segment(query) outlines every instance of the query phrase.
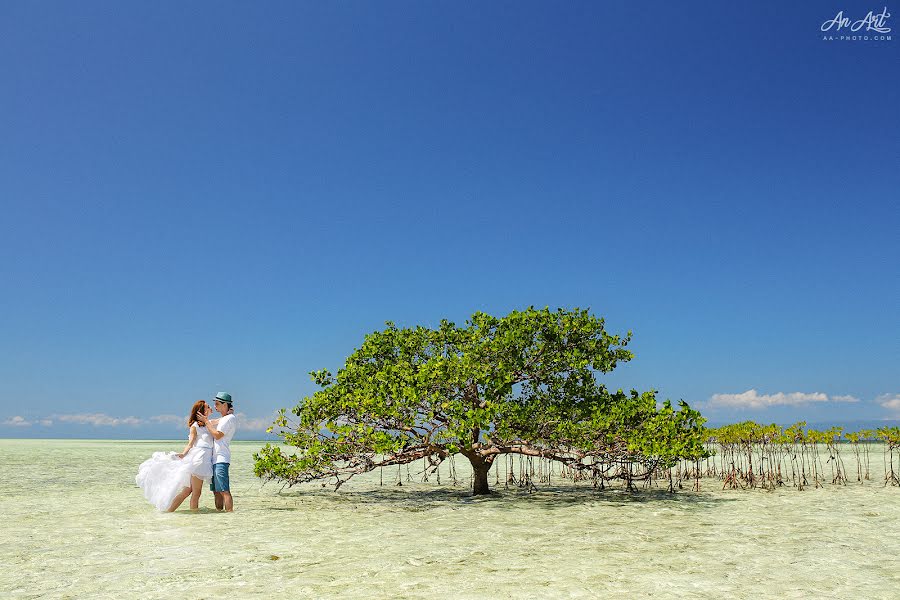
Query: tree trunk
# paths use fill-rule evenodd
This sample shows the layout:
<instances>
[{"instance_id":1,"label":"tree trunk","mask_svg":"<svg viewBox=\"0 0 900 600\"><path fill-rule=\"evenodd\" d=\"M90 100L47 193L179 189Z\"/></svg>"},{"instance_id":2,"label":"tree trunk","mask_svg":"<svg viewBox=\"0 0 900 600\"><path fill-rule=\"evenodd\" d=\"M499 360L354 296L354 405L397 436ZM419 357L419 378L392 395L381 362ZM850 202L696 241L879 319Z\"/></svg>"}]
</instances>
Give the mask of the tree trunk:
<instances>
[{"instance_id":1,"label":"tree trunk","mask_svg":"<svg viewBox=\"0 0 900 600\"><path fill-rule=\"evenodd\" d=\"M474 474L472 496L492 494L488 482L488 474L493 461L487 461L479 457L471 457L470 455L469 459L471 463Z\"/></svg>"}]
</instances>

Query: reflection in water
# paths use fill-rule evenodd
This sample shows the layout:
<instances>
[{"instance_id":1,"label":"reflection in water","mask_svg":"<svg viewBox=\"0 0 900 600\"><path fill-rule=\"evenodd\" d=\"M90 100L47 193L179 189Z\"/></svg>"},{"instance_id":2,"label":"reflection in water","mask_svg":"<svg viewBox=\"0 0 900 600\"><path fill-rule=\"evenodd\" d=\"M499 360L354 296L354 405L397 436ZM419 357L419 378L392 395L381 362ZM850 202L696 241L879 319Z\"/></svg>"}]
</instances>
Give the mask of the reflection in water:
<instances>
[{"instance_id":1,"label":"reflection in water","mask_svg":"<svg viewBox=\"0 0 900 600\"><path fill-rule=\"evenodd\" d=\"M461 475L457 486L404 480L399 488L388 474L373 473L344 485L339 492L313 485L292 488L260 484L252 475L252 454L260 444L235 442L232 481L237 511L230 515L215 513L208 490L201 499L201 513L160 514L146 503L132 481L137 465L155 449L181 450L182 442L132 442L0 440L0 510L6 518L0 537L0 589L5 597L127 596L139 589L146 597L268 597L287 594L297 597L450 597L473 598L567 597L742 598L892 598L897 597L900 517L900 490L874 482L805 490L723 490L710 479L699 492L596 490L589 485L540 487L534 494L496 484L497 496L472 498L468 494L468 478Z\"/></svg>"}]
</instances>

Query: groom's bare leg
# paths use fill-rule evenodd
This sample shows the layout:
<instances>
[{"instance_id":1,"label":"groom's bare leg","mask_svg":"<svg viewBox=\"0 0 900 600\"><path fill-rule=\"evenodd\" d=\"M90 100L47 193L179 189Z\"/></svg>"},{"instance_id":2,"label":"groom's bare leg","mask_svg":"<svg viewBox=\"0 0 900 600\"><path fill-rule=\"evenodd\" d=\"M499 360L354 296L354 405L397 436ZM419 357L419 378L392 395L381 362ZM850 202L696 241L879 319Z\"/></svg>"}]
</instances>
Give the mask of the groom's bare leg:
<instances>
[{"instance_id":1,"label":"groom's bare leg","mask_svg":"<svg viewBox=\"0 0 900 600\"><path fill-rule=\"evenodd\" d=\"M214 499L216 510L221 511L224 509L224 503L223 492L214 492Z\"/></svg>"},{"instance_id":2,"label":"groom's bare leg","mask_svg":"<svg viewBox=\"0 0 900 600\"><path fill-rule=\"evenodd\" d=\"M233 500L232 496L229 491L227 492L221 492L221 495L224 501L224 510L227 512L233 512Z\"/></svg>"}]
</instances>

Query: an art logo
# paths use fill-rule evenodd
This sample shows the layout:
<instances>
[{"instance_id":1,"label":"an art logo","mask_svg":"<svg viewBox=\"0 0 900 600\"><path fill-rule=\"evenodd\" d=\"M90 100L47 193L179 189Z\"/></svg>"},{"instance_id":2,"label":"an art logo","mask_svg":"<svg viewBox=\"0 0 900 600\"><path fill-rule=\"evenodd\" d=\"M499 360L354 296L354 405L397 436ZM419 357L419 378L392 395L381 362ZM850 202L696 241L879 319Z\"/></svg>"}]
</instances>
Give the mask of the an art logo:
<instances>
[{"instance_id":1,"label":"an art logo","mask_svg":"<svg viewBox=\"0 0 900 600\"><path fill-rule=\"evenodd\" d=\"M834 17L822 22L820 29L823 33L822 41L892 41L891 28L887 23L891 15L886 6L881 12L869 11L867 15L855 20L851 16L847 16L843 10L839 11Z\"/></svg>"}]
</instances>

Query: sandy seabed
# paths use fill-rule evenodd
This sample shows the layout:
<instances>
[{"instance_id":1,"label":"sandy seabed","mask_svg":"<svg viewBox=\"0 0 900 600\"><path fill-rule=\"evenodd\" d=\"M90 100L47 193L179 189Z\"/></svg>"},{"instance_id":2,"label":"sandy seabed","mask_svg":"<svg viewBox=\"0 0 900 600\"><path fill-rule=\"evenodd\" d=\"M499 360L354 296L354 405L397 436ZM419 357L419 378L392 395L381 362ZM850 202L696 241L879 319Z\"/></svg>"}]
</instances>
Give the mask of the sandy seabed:
<instances>
[{"instance_id":1,"label":"sandy seabed","mask_svg":"<svg viewBox=\"0 0 900 600\"><path fill-rule=\"evenodd\" d=\"M461 482L454 487L444 469L441 484L405 480L398 488L396 471L368 474L333 492L330 487L262 485L252 474L252 455L262 443L235 442L231 475L236 513L215 513L210 492L204 491L199 515L188 512L187 503L174 515L156 512L133 483L137 466L155 450L181 450L183 442L64 440L0 440L0 596L7 598L254 598L258 597L329 598L900 598L900 488L882 486L877 471L872 482L819 489L721 490L714 480L704 479L701 492L595 490L563 483L532 493L496 486L500 494L489 498L468 497L468 478L460 467Z\"/></svg>"}]
</instances>

